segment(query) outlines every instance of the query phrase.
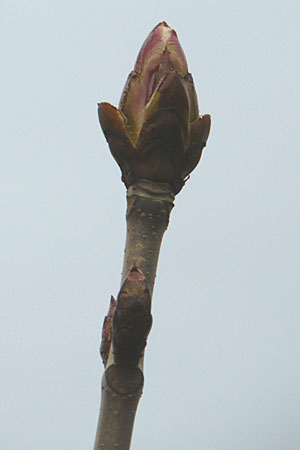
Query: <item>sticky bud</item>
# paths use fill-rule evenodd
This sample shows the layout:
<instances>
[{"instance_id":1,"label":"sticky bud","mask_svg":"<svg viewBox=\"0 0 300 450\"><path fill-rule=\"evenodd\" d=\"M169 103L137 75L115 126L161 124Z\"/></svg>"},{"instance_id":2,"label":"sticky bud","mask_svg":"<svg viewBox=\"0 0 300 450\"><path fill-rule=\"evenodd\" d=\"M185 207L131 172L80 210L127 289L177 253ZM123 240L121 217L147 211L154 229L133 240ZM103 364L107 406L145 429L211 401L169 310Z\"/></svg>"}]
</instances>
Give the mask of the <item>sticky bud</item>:
<instances>
[{"instance_id":1,"label":"sticky bud","mask_svg":"<svg viewBox=\"0 0 300 450\"><path fill-rule=\"evenodd\" d=\"M124 88L118 109L108 103L100 103L98 110L100 123L113 156L121 168L123 182L127 187L138 179L148 179L154 181L168 183L176 195L184 184L188 175L197 165L207 141L210 129L210 115L199 116L197 97L192 77L188 70L187 62L176 33L166 22L160 22L151 32L145 41L139 53L134 69L130 74Z\"/></svg>"},{"instance_id":2,"label":"sticky bud","mask_svg":"<svg viewBox=\"0 0 300 450\"><path fill-rule=\"evenodd\" d=\"M128 367L136 367L143 352L146 345L146 341L152 325L151 306L151 299L150 294L146 280L141 270L135 265L131 269L120 290L117 300L117 304L113 319L113 344L115 364Z\"/></svg>"}]
</instances>

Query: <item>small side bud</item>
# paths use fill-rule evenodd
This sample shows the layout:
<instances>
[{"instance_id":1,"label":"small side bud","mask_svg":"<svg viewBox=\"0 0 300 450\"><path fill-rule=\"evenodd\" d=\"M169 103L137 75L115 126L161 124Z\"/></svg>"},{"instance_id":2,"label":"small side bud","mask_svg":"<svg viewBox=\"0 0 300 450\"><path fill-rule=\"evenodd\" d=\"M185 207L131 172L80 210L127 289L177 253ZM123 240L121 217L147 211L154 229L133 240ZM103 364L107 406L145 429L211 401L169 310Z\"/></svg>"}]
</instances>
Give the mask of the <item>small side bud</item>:
<instances>
[{"instance_id":1,"label":"small side bud","mask_svg":"<svg viewBox=\"0 0 300 450\"><path fill-rule=\"evenodd\" d=\"M100 354L105 368L108 358L111 344L112 340L112 320L116 307L116 301L113 296L111 296L109 308L108 312L104 319L102 330L102 336L100 350Z\"/></svg>"},{"instance_id":2,"label":"small side bud","mask_svg":"<svg viewBox=\"0 0 300 450\"><path fill-rule=\"evenodd\" d=\"M117 304L112 323L113 329L113 343L115 363L118 365L128 367L137 367L140 358L143 354L146 343L147 337L150 331L152 323L151 308L151 298L148 286L144 275L140 269L135 265L133 265L119 292L117 300Z\"/></svg>"}]
</instances>

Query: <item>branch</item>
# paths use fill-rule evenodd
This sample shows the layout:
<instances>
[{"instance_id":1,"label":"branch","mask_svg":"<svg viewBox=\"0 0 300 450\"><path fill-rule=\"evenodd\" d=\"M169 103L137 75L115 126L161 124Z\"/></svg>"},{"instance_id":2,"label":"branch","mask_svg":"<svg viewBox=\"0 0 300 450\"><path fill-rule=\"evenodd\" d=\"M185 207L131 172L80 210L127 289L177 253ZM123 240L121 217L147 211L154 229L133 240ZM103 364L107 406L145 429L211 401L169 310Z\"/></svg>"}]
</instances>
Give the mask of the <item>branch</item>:
<instances>
[{"instance_id":1,"label":"branch","mask_svg":"<svg viewBox=\"0 0 300 450\"><path fill-rule=\"evenodd\" d=\"M125 450L129 449L135 414L144 383L143 365L144 351L152 322L151 303L162 237L167 228L175 196L182 188L199 161L210 131L210 115L200 116L197 97L192 77L188 70L186 59L175 32L165 22L161 22L152 31L141 48L133 70L130 74L124 88L118 109L107 102L98 104L99 121L111 151L122 172L122 179L127 189L127 232L121 286L116 303L112 296L102 335L101 354L105 367L102 383L102 400L94 450Z\"/></svg>"},{"instance_id":2,"label":"branch","mask_svg":"<svg viewBox=\"0 0 300 450\"><path fill-rule=\"evenodd\" d=\"M104 321L101 347L100 352L105 366L105 370L102 380L102 395L100 411L94 450L107 449L129 450L137 406L142 393L144 381L143 366L144 351L148 334L152 325L151 306L151 300L162 238L169 222L169 216L173 206L174 195L168 185L147 180L141 180L128 188L127 199L127 233L121 287L116 303L112 296L109 311Z\"/></svg>"}]
</instances>

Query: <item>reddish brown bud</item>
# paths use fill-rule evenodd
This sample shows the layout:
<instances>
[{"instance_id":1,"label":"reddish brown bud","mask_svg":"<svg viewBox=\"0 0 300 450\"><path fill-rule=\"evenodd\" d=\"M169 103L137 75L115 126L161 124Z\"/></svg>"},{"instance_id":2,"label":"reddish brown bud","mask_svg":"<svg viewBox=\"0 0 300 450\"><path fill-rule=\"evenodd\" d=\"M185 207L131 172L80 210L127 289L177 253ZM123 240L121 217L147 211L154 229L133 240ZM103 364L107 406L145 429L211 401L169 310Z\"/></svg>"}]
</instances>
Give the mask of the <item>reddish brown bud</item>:
<instances>
[{"instance_id":1,"label":"reddish brown bud","mask_svg":"<svg viewBox=\"0 0 300 450\"><path fill-rule=\"evenodd\" d=\"M111 296L109 309L107 315L105 316L102 331L102 337L100 349L100 354L104 365L105 367L108 359L110 348L112 340L112 320L116 307L116 301L113 296Z\"/></svg>"},{"instance_id":2,"label":"reddish brown bud","mask_svg":"<svg viewBox=\"0 0 300 450\"><path fill-rule=\"evenodd\" d=\"M151 306L151 298L146 280L142 272L135 266L133 266L123 284L119 293L117 300L117 306L113 318L113 343L115 364L128 367L136 367L143 352L146 345L146 340L152 325Z\"/></svg>"},{"instance_id":3,"label":"reddish brown bud","mask_svg":"<svg viewBox=\"0 0 300 450\"><path fill-rule=\"evenodd\" d=\"M151 32L144 43L139 53L134 69L129 76L123 91L118 109L107 103L100 103L99 108L99 115L100 123L113 155L122 170L122 179L127 187L138 179L143 178L170 184L175 194L179 192L184 184L186 176L193 170L198 163L209 134L210 126L210 116L206 114L204 121L199 114L197 97L192 77L188 70L186 59L177 37L176 32L169 27L166 22L161 22Z\"/></svg>"}]
</instances>

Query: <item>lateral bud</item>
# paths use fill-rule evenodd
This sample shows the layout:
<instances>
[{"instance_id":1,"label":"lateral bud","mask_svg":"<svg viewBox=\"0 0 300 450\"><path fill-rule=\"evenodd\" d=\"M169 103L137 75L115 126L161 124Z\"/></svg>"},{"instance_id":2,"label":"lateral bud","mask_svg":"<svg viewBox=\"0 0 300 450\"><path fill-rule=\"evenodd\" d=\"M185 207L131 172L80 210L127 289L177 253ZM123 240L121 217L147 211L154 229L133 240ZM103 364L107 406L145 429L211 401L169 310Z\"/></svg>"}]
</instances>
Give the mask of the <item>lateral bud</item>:
<instances>
[{"instance_id":1,"label":"lateral bud","mask_svg":"<svg viewBox=\"0 0 300 450\"><path fill-rule=\"evenodd\" d=\"M112 340L112 320L114 313L116 309L116 301L113 296L111 296L110 303L107 315L105 316L102 329L102 336L100 350L100 354L105 368L108 358L111 344Z\"/></svg>"},{"instance_id":2,"label":"lateral bud","mask_svg":"<svg viewBox=\"0 0 300 450\"><path fill-rule=\"evenodd\" d=\"M143 354L147 339L149 333L152 325L151 304L151 298L147 282L144 275L140 269L134 264L128 274L122 286L118 295L116 308L112 319L114 357L115 363L120 366L131 367L137 367L139 360Z\"/></svg>"}]
</instances>

